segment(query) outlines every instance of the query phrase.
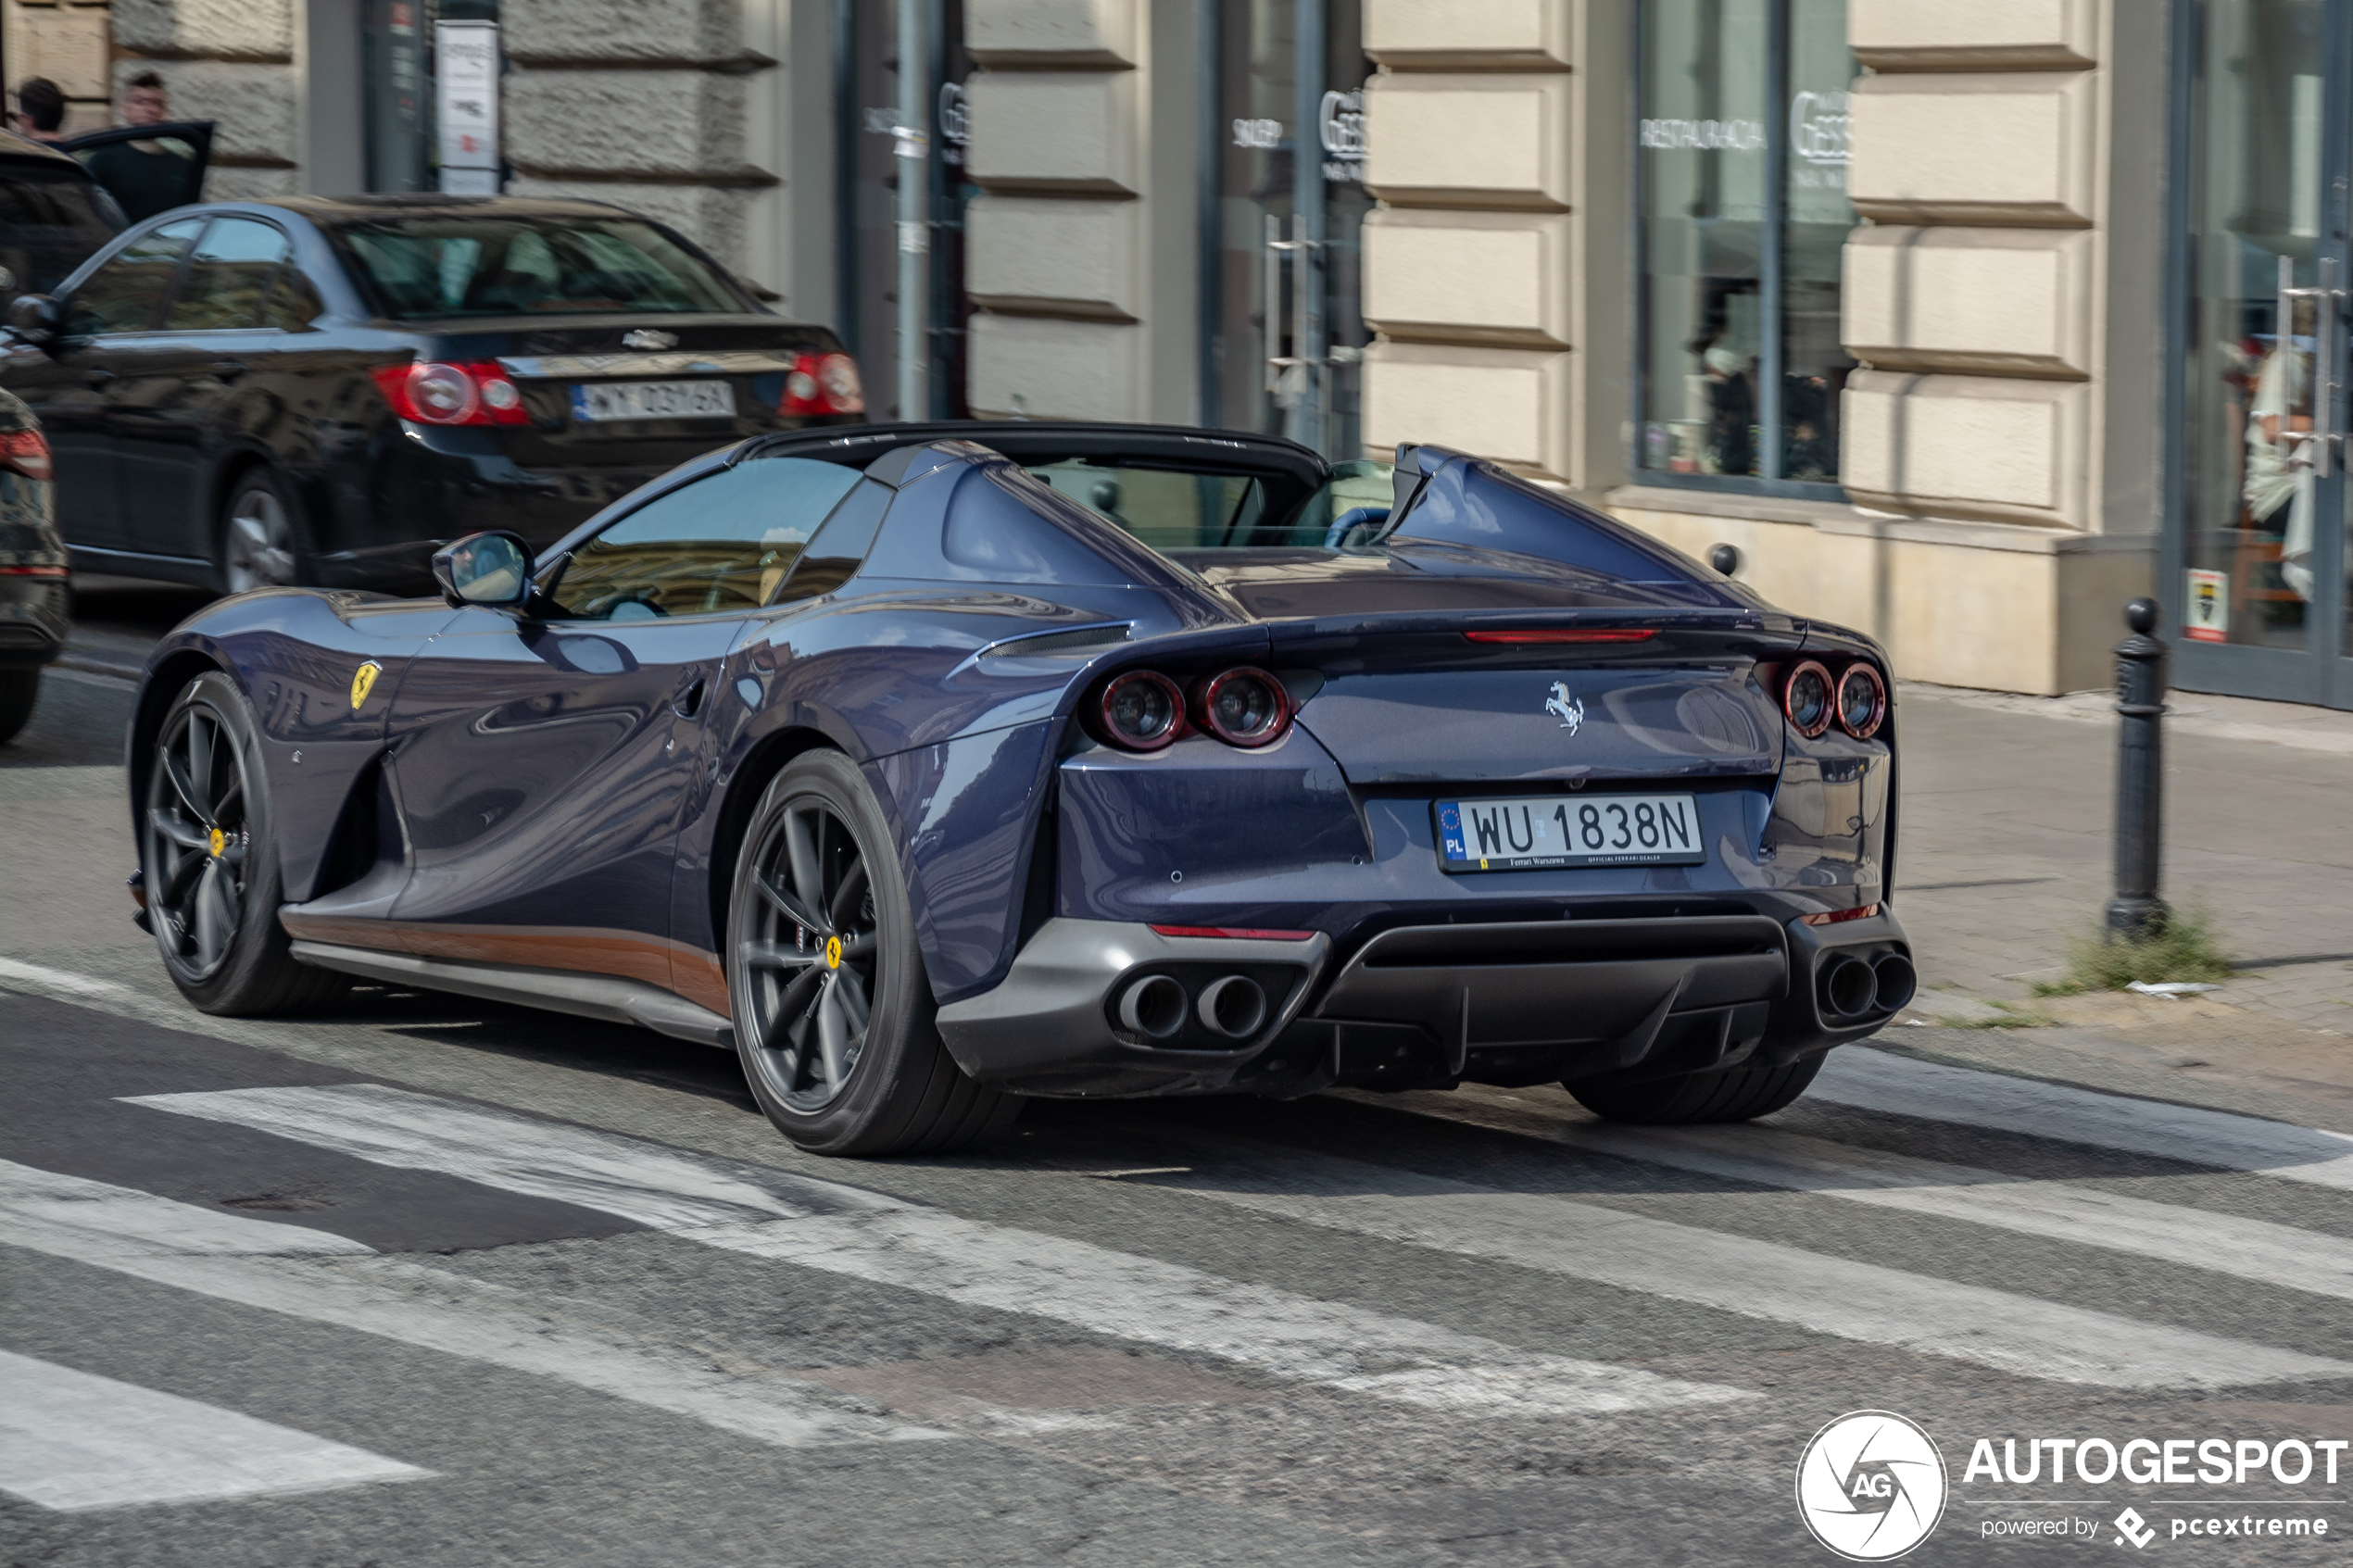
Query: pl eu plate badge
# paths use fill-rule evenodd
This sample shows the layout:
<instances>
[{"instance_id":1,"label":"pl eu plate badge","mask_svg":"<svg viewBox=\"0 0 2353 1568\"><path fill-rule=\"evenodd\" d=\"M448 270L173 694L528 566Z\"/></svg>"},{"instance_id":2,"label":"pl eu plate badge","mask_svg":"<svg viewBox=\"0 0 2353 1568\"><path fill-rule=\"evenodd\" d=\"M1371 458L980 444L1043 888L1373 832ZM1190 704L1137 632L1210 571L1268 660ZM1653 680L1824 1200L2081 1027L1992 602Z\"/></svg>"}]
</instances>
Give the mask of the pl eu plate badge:
<instances>
[{"instance_id":1,"label":"pl eu plate badge","mask_svg":"<svg viewBox=\"0 0 2353 1568\"><path fill-rule=\"evenodd\" d=\"M2217 643L2228 642L2228 574L2221 571L2192 569L2188 571L2184 614L2184 633L2189 639Z\"/></svg>"}]
</instances>

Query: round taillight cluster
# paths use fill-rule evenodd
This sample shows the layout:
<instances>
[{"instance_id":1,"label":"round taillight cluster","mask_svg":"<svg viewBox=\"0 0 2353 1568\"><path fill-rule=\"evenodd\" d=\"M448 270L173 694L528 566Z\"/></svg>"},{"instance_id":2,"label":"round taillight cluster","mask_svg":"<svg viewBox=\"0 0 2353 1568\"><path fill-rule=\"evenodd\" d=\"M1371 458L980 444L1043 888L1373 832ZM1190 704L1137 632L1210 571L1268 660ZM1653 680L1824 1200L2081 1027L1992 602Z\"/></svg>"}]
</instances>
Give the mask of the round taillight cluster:
<instances>
[{"instance_id":1,"label":"round taillight cluster","mask_svg":"<svg viewBox=\"0 0 2353 1568\"><path fill-rule=\"evenodd\" d=\"M1823 662L1808 659L1798 662L1789 671L1783 686L1783 707L1790 727L1805 738L1817 738L1828 732L1833 722L1855 739L1870 739L1882 727L1888 711L1885 682L1875 667L1862 659L1850 663L1836 678Z\"/></svg>"},{"instance_id":2,"label":"round taillight cluster","mask_svg":"<svg viewBox=\"0 0 2353 1568\"><path fill-rule=\"evenodd\" d=\"M1154 671L1129 671L1112 679L1102 689L1094 711L1094 727L1101 740L1126 750L1147 753L1160 751L1197 729L1232 746L1255 749L1280 739L1294 714L1286 688L1270 672L1250 667L1235 667L1196 683L1189 697L1173 679Z\"/></svg>"}]
</instances>

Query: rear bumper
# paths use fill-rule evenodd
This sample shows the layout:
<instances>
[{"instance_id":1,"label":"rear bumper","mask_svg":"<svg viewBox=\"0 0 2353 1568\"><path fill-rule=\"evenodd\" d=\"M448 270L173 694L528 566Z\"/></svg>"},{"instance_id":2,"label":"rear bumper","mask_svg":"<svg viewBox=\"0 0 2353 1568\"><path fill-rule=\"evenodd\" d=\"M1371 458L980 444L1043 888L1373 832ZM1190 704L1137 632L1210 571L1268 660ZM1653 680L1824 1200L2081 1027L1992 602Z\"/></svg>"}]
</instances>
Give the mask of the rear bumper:
<instances>
[{"instance_id":1,"label":"rear bumper","mask_svg":"<svg viewBox=\"0 0 2353 1568\"><path fill-rule=\"evenodd\" d=\"M980 1081L1018 1092L1063 1097L1238 1092L1292 1097L1338 1084L1403 1089L1472 1081L1503 1085L1664 1076L1755 1060L1791 1061L1875 1033L1910 996L1910 948L1894 915L1886 913L1822 928L1761 915L1407 926L1380 932L1340 960L1327 935L1303 942L1163 937L1146 924L1060 918L1047 922L1023 949L1000 986L939 1010L939 1027L959 1065ZM1202 991L1228 974L1245 978L1265 997L1265 1016L1241 1038L1218 1039L1200 1013ZM1139 1014L1121 1002L1154 975L1176 980L1187 998L1185 1022L1160 1041L1132 1026Z\"/></svg>"},{"instance_id":2,"label":"rear bumper","mask_svg":"<svg viewBox=\"0 0 2353 1568\"><path fill-rule=\"evenodd\" d=\"M57 657L69 630L69 596L66 579L8 575L0 577L0 669L24 669L47 664Z\"/></svg>"}]
</instances>

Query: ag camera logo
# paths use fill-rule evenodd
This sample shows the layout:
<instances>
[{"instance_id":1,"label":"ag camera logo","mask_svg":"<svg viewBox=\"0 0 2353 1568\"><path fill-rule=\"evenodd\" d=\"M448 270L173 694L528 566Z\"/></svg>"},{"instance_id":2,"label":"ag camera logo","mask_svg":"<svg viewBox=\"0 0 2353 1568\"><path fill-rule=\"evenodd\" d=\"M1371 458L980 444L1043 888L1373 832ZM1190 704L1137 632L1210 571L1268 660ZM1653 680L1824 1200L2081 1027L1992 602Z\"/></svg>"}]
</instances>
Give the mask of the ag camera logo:
<instances>
[{"instance_id":1,"label":"ag camera logo","mask_svg":"<svg viewBox=\"0 0 2353 1568\"><path fill-rule=\"evenodd\" d=\"M1947 1499L1947 1476L1940 1452L1927 1432L1908 1419L1887 1411L1863 1411L1843 1416L1821 1427L1807 1445L1798 1465L1796 1491L1801 1517L1816 1538L1830 1550L1849 1561L1873 1562L1900 1558L1926 1538L1940 1520Z\"/></svg>"}]
</instances>

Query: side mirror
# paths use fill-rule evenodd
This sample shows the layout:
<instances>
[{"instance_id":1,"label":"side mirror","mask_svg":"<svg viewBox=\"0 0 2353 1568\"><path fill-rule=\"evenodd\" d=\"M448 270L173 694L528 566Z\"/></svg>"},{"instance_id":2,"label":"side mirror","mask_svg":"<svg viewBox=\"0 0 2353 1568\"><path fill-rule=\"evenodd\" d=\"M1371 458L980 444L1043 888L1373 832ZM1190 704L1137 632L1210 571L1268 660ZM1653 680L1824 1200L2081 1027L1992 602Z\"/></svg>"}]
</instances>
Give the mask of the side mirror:
<instances>
[{"instance_id":1,"label":"side mirror","mask_svg":"<svg viewBox=\"0 0 2353 1568\"><path fill-rule=\"evenodd\" d=\"M477 533L454 542L434 554L430 567L446 600L454 608L472 605L496 608L522 606L532 593L531 552L519 535L503 531Z\"/></svg>"},{"instance_id":2,"label":"side mirror","mask_svg":"<svg viewBox=\"0 0 2353 1568\"><path fill-rule=\"evenodd\" d=\"M57 338L63 324L63 309L56 299L44 295L26 294L18 296L7 304L6 314L6 324L17 337L34 345L45 347Z\"/></svg>"}]
</instances>

